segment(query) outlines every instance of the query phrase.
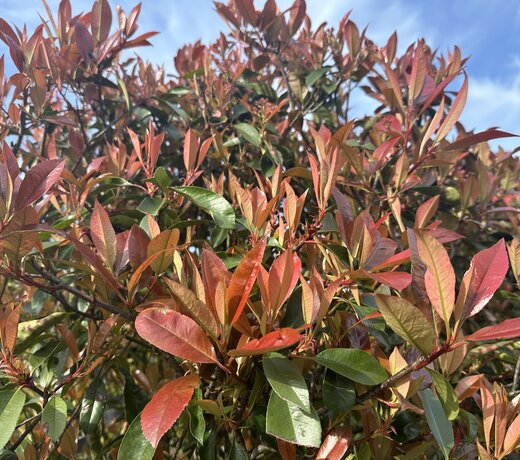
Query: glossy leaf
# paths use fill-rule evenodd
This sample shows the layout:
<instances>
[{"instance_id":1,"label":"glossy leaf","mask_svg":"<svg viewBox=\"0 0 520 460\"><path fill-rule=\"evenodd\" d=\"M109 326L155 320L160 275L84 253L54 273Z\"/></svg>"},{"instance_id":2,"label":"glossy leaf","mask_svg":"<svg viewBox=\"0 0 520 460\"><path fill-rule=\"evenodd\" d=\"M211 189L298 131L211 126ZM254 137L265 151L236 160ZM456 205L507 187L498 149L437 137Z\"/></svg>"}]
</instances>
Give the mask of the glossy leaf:
<instances>
[{"instance_id":1,"label":"glossy leaf","mask_svg":"<svg viewBox=\"0 0 520 460\"><path fill-rule=\"evenodd\" d=\"M427 369L428 373L429 373L435 387L436 393L444 409L445 413L449 420L455 420L459 412L459 406L457 397L449 381L440 373L432 369Z\"/></svg>"},{"instance_id":2,"label":"glossy leaf","mask_svg":"<svg viewBox=\"0 0 520 460\"><path fill-rule=\"evenodd\" d=\"M204 188L192 186L173 187L176 192L186 197L198 207L212 216L218 226L224 229L235 229L235 214L233 209L226 199L212 191Z\"/></svg>"},{"instance_id":3,"label":"glossy leaf","mask_svg":"<svg viewBox=\"0 0 520 460\"><path fill-rule=\"evenodd\" d=\"M163 386L155 393L150 402L146 405L141 414L141 425L143 433L155 449L163 435L170 429L189 402L195 389L199 383L199 379L198 375L189 375L169 382Z\"/></svg>"},{"instance_id":4,"label":"glossy leaf","mask_svg":"<svg viewBox=\"0 0 520 460\"><path fill-rule=\"evenodd\" d=\"M269 333L259 339L254 339L250 341L243 346L239 348L229 351L228 354L233 357L248 356L265 354L269 352L277 351L291 346L301 341L303 337L297 330L290 328L281 328Z\"/></svg>"},{"instance_id":5,"label":"glossy leaf","mask_svg":"<svg viewBox=\"0 0 520 460\"><path fill-rule=\"evenodd\" d=\"M446 250L440 242L429 234L423 231L415 230L417 245L419 256L427 268L424 279L427 294L436 312L443 320L448 330L449 326L449 321L454 308L455 298L455 284L456 280L454 270Z\"/></svg>"},{"instance_id":6,"label":"glossy leaf","mask_svg":"<svg viewBox=\"0 0 520 460\"><path fill-rule=\"evenodd\" d=\"M37 164L27 172L20 186L15 203L15 209L21 210L28 206L43 196L58 180L64 168L65 164L64 160L47 160Z\"/></svg>"},{"instance_id":7,"label":"glossy leaf","mask_svg":"<svg viewBox=\"0 0 520 460\"><path fill-rule=\"evenodd\" d=\"M270 397L267 409L266 424L266 429L267 433L286 441L299 445L311 447L319 447L321 443L321 427L319 418L314 409L312 407L310 413L304 411L296 405L282 399L273 391Z\"/></svg>"},{"instance_id":8,"label":"glossy leaf","mask_svg":"<svg viewBox=\"0 0 520 460\"><path fill-rule=\"evenodd\" d=\"M256 147L260 147L261 143L261 138L259 132L255 126L247 123L239 123L235 125L235 128L239 134L251 144Z\"/></svg>"},{"instance_id":9,"label":"glossy leaf","mask_svg":"<svg viewBox=\"0 0 520 460\"><path fill-rule=\"evenodd\" d=\"M190 318L175 311L155 308L150 308L140 313L137 317L135 323L136 330L141 337L158 348L171 354L178 357L201 363L218 363L213 346L202 329L198 326L196 322Z\"/></svg>"},{"instance_id":10,"label":"glossy leaf","mask_svg":"<svg viewBox=\"0 0 520 460\"><path fill-rule=\"evenodd\" d=\"M9 389L0 391L0 427L2 428L0 431L0 449L5 447L16 427L21 413L24 406L26 397L21 388L18 388L13 390Z\"/></svg>"},{"instance_id":11,"label":"glossy leaf","mask_svg":"<svg viewBox=\"0 0 520 460\"><path fill-rule=\"evenodd\" d=\"M230 324L234 324L239 318L244 308L258 273L265 249L267 240L264 238L254 247L246 255L242 260L233 274L226 290L226 316L227 320Z\"/></svg>"},{"instance_id":12,"label":"glossy leaf","mask_svg":"<svg viewBox=\"0 0 520 460\"><path fill-rule=\"evenodd\" d=\"M166 283L170 289L175 299L179 301L182 307L181 312L189 315L193 319L206 331L212 336L216 338L219 334L220 328L215 317L210 309L201 301L196 297L195 293L182 284L167 278Z\"/></svg>"},{"instance_id":13,"label":"glossy leaf","mask_svg":"<svg viewBox=\"0 0 520 460\"><path fill-rule=\"evenodd\" d=\"M269 382L274 392L282 399L298 406L304 411L309 412L311 409L307 385L298 367L290 360L286 357L278 353L269 353L263 357L262 363L265 376Z\"/></svg>"},{"instance_id":14,"label":"glossy leaf","mask_svg":"<svg viewBox=\"0 0 520 460\"><path fill-rule=\"evenodd\" d=\"M95 246L107 266L111 268L115 263L117 252L116 234L110 221L108 214L102 206L96 200L90 223L91 235Z\"/></svg>"},{"instance_id":15,"label":"glossy leaf","mask_svg":"<svg viewBox=\"0 0 520 460\"><path fill-rule=\"evenodd\" d=\"M465 273L459 289L459 294L457 298L456 307L457 316L461 321L476 314L482 310L492 297L501 284L508 270L508 258L503 238L493 246L478 253L473 257L468 271Z\"/></svg>"},{"instance_id":16,"label":"glossy leaf","mask_svg":"<svg viewBox=\"0 0 520 460\"><path fill-rule=\"evenodd\" d=\"M427 421L432 433L440 448L446 460L449 460L449 454L454 445L454 438L452 426L446 415L438 398L433 394L431 390L427 389L419 392L420 397L422 401Z\"/></svg>"},{"instance_id":17,"label":"glossy leaf","mask_svg":"<svg viewBox=\"0 0 520 460\"><path fill-rule=\"evenodd\" d=\"M498 324L482 328L470 335L465 337L464 340L473 342L478 341L502 339L506 339L520 337L520 317L509 319Z\"/></svg>"},{"instance_id":18,"label":"glossy leaf","mask_svg":"<svg viewBox=\"0 0 520 460\"><path fill-rule=\"evenodd\" d=\"M150 241L147 251L148 258L159 251L162 254L150 264L156 274L161 274L173 263L172 256L179 240L180 233L179 229L173 229L169 230L166 230L162 232Z\"/></svg>"},{"instance_id":19,"label":"glossy leaf","mask_svg":"<svg viewBox=\"0 0 520 460\"><path fill-rule=\"evenodd\" d=\"M342 460L344 457L352 441L352 433L349 428L341 427L334 430L327 435L316 456L316 460Z\"/></svg>"},{"instance_id":20,"label":"glossy leaf","mask_svg":"<svg viewBox=\"0 0 520 460\"><path fill-rule=\"evenodd\" d=\"M356 382L366 385L375 385L383 382L388 376L385 370L377 360L369 354L361 350L355 349L333 348L323 351L314 358L315 361L333 371Z\"/></svg>"},{"instance_id":21,"label":"glossy leaf","mask_svg":"<svg viewBox=\"0 0 520 460\"><path fill-rule=\"evenodd\" d=\"M126 432L119 447L117 459L120 460L134 460L137 458L140 460L151 460L154 456L155 450L154 448L144 434L141 425L141 415L138 415L131 423Z\"/></svg>"},{"instance_id":22,"label":"glossy leaf","mask_svg":"<svg viewBox=\"0 0 520 460\"><path fill-rule=\"evenodd\" d=\"M376 298L379 309L388 325L399 335L412 345L418 349L424 354L428 354L432 352L434 346L435 338L434 331L431 324L419 308L416 307L404 298L391 296L377 295Z\"/></svg>"},{"instance_id":23,"label":"glossy leaf","mask_svg":"<svg viewBox=\"0 0 520 460\"><path fill-rule=\"evenodd\" d=\"M57 441L61 436L66 427L67 419L67 406L64 400L60 397L55 395L56 396L51 397L45 406L42 413L41 421L47 434L53 441Z\"/></svg>"}]
</instances>

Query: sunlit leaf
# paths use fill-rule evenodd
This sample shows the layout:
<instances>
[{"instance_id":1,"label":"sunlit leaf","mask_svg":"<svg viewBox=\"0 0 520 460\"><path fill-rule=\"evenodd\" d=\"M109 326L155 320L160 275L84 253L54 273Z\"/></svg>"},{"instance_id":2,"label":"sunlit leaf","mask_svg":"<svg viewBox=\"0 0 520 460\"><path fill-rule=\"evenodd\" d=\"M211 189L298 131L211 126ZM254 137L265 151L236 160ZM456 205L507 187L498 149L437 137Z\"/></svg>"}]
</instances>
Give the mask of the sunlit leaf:
<instances>
[{"instance_id":1,"label":"sunlit leaf","mask_svg":"<svg viewBox=\"0 0 520 460\"><path fill-rule=\"evenodd\" d=\"M226 199L212 191L204 188L192 186L173 187L176 192L184 196L194 203L197 206L212 216L218 226L224 229L235 229L235 214L233 209Z\"/></svg>"},{"instance_id":2,"label":"sunlit leaf","mask_svg":"<svg viewBox=\"0 0 520 460\"><path fill-rule=\"evenodd\" d=\"M193 393L199 382L199 377L196 375L189 375L169 382L163 386L155 393L150 402L146 405L141 414L141 425L143 433L155 449L164 433L170 429L191 399Z\"/></svg>"},{"instance_id":3,"label":"sunlit leaf","mask_svg":"<svg viewBox=\"0 0 520 460\"><path fill-rule=\"evenodd\" d=\"M432 352L434 346L435 336L432 326L420 309L416 307L404 298L381 295L377 295L376 298L379 309L388 325L399 335L422 352L424 354L428 354Z\"/></svg>"},{"instance_id":4,"label":"sunlit leaf","mask_svg":"<svg viewBox=\"0 0 520 460\"><path fill-rule=\"evenodd\" d=\"M140 336L158 348L173 355L196 362L203 363L218 363L213 346L200 326L193 320L172 310L154 308L150 308L140 313L137 317L135 323L136 329Z\"/></svg>"},{"instance_id":5,"label":"sunlit leaf","mask_svg":"<svg viewBox=\"0 0 520 460\"><path fill-rule=\"evenodd\" d=\"M286 357L278 353L269 353L263 357L262 362L265 375L273 390L279 397L296 405L306 412L311 410L307 385L300 371L294 363Z\"/></svg>"},{"instance_id":6,"label":"sunlit leaf","mask_svg":"<svg viewBox=\"0 0 520 460\"><path fill-rule=\"evenodd\" d=\"M315 411L312 407L310 412L306 412L296 405L282 399L273 391L270 397L267 409L266 426L267 433L289 442L304 446L315 447L319 447L321 443L321 427L319 418Z\"/></svg>"},{"instance_id":7,"label":"sunlit leaf","mask_svg":"<svg viewBox=\"0 0 520 460\"><path fill-rule=\"evenodd\" d=\"M356 349L332 348L323 351L314 358L315 361L333 371L356 382L367 385L376 385L386 380L388 376L385 370L377 360L369 354L361 350Z\"/></svg>"}]
</instances>

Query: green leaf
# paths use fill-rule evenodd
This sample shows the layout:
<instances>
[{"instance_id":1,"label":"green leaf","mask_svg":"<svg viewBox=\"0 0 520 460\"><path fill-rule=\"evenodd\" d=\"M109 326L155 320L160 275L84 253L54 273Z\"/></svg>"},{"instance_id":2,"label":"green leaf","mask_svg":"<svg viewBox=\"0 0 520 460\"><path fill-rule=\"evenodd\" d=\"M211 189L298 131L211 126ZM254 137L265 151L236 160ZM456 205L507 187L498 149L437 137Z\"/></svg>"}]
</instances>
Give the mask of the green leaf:
<instances>
[{"instance_id":1,"label":"green leaf","mask_svg":"<svg viewBox=\"0 0 520 460\"><path fill-rule=\"evenodd\" d=\"M325 75L329 69L329 67L325 67L311 71L309 74L308 73L305 79L305 86L310 87Z\"/></svg>"},{"instance_id":2,"label":"green leaf","mask_svg":"<svg viewBox=\"0 0 520 460\"><path fill-rule=\"evenodd\" d=\"M100 378L98 376L88 388L82 401L80 415L80 426L85 434L90 434L95 431L103 414L105 405L104 396L104 391L102 387Z\"/></svg>"},{"instance_id":3,"label":"green leaf","mask_svg":"<svg viewBox=\"0 0 520 460\"><path fill-rule=\"evenodd\" d=\"M245 449L243 445L237 440L239 439L235 439L232 446L228 457L227 460L248 460L249 458Z\"/></svg>"},{"instance_id":4,"label":"green leaf","mask_svg":"<svg viewBox=\"0 0 520 460\"><path fill-rule=\"evenodd\" d=\"M432 379L438 396L446 414L449 420L454 420L457 418L459 411L459 405L457 396L456 396L452 386L448 380L440 373L432 369L426 368Z\"/></svg>"},{"instance_id":5,"label":"green leaf","mask_svg":"<svg viewBox=\"0 0 520 460\"><path fill-rule=\"evenodd\" d=\"M239 123L235 125L235 129L237 130L238 134L245 138L248 142L257 147L260 147L261 143L261 139L260 134L256 127L250 124L246 123Z\"/></svg>"},{"instance_id":6,"label":"green leaf","mask_svg":"<svg viewBox=\"0 0 520 460\"><path fill-rule=\"evenodd\" d=\"M152 216L156 216L159 212L164 203L164 201L162 198L156 197L155 198L145 197L142 201L137 208L140 212L147 214L151 214Z\"/></svg>"},{"instance_id":7,"label":"green leaf","mask_svg":"<svg viewBox=\"0 0 520 460\"><path fill-rule=\"evenodd\" d=\"M131 109L131 104L128 92L125 84L123 80L116 76L116 79L119 86L123 94L127 110L130 111Z\"/></svg>"},{"instance_id":8,"label":"green leaf","mask_svg":"<svg viewBox=\"0 0 520 460\"><path fill-rule=\"evenodd\" d=\"M420 397L422 401L427 421L432 433L438 444L446 460L449 460L449 454L454 445L454 438L451 424L447 417L439 400L430 389L426 389L419 392Z\"/></svg>"},{"instance_id":9,"label":"green leaf","mask_svg":"<svg viewBox=\"0 0 520 460\"><path fill-rule=\"evenodd\" d=\"M197 206L212 216L218 226L224 229L234 229L235 225L235 214L233 209L227 200L214 192L204 188L193 186L178 186L180 187L173 187L176 192L184 196L194 203Z\"/></svg>"},{"instance_id":10,"label":"green leaf","mask_svg":"<svg viewBox=\"0 0 520 460\"><path fill-rule=\"evenodd\" d=\"M423 353L428 354L432 352L435 340L435 335L433 327L421 310L405 299L400 297L381 295L376 295L377 304L383 317L392 330Z\"/></svg>"},{"instance_id":11,"label":"green leaf","mask_svg":"<svg viewBox=\"0 0 520 460\"><path fill-rule=\"evenodd\" d=\"M64 400L58 396L52 396L45 406L42 413L41 421L46 429L46 433L53 441L57 441L60 437L65 429L67 421L67 406Z\"/></svg>"},{"instance_id":12,"label":"green leaf","mask_svg":"<svg viewBox=\"0 0 520 460\"><path fill-rule=\"evenodd\" d=\"M220 228L226 228L231 229L235 228L235 212L227 200L216 193L201 187L183 186L173 188L176 192L187 198L194 204L209 214Z\"/></svg>"},{"instance_id":13,"label":"green leaf","mask_svg":"<svg viewBox=\"0 0 520 460\"><path fill-rule=\"evenodd\" d=\"M312 407L310 413L304 411L296 405L282 399L273 391L268 402L266 424L266 429L267 433L289 442L308 447L319 447L321 444L321 427L319 418L315 410Z\"/></svg>"},{"instance_id":14,"label":"green leaf","mask_svg":"<svg viewBox=\"0 0 520 460\"><path fill-rule=\"evenodd\" d=\"M5 447L16 427L18 419L24 406L26 397L21 388L17 388L16 390L6 390L0 391L0 449Z\"/></svg>"},{"instance_id":15,"label":"green leaf","mask_svg":"<svg viewBox=\"0 0 520 460\"><path fill-rule=\"evenodd\" d=\"M322 387L322 394L323 400L327 407L335 414L343 413L348 411L356 404L356 394L355 387L352 381L330 370L327 369Z\"/></svg>"},{"instance_id":16,"label":"green leaf","mask_svg":"<svg viewBox=\"0 0 520 460\"><path fill-rule=\"evenodd\" d=\"M190 402L186 409L189 415L189 429L191 434L197 441L199 445L202 445L204 440L204 434L206 429L206 425L204 417L204 412L201 406L192 402ZM193 401L195 401L203 399L202 391L199 388L195 390L193 397Z\"/></svg>"},{"instance_id":17,"label":"green leaf","mask_svg":"<svg viewBox=\"0 0 520 460\"><path fill-rule=\"evenodd\" d=\"M377 360L366 352L356 349L344 349L337 348L325 350L314 358L315 361L341 375L361 384L368 385L375 385L381 383L387 379L387 374L385 370Z\"/></svg>"},{"instance_id":18,"label":"green leaf","mask_svg":"<svg viewBox=\"0 0 520 460\"><path fill-rule=\"evenodd\" d=\"M306 412L310 412L311 408L308 389L305 381L299 369L291 360L279 353L268 353L263 358L263 369L266 377L274 391L278 396L284 400L294 404Z\"/></svg>"},{"instance_id":19,"label":"green leaf","mask_svg":"<svg viewBox=\"0 0 520 460\"><path fill-rule=\"evenodd\" d=\"M0 449L0 460L18 460L18 457L13 451L5 449Z\"/></svg>"},{"instance_id":20,"label":"green leaf","mask_svg":"<svg viewBox=\"0 0 520 460\"><path fill-rule=\"evenodd\" d=\"M155 450L142 431L140 416L139 414L132 422L129 427L124 436L118 451L118 460L133 460L137 459L142 460L150 460L153 458Z\"/></svg>"}]
</instances>

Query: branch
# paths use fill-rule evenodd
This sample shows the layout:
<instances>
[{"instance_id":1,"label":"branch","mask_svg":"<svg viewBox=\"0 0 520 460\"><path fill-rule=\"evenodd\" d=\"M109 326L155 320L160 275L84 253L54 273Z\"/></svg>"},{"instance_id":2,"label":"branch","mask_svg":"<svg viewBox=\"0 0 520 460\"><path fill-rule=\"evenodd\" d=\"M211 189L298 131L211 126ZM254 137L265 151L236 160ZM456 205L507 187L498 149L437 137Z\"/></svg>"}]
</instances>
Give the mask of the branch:
<instances>
[{"instance_id":1,"label":"branch","mask_svg":"<svg viewBox=\"0 0 520 460\"><path fill-rule=\"evenodd\" d=\"M356 404L361 404L377 395L387 388L393 385L402 378L414 371L421 369L431 363L445 353L451 351L450 346L444 345L434 352L429 356L421 356L406 367L390 377L379 385L373 387L369 390L356 398Z\"/></svg>"},{"instance_id":2,"label":"branch","mask_svg":"<svg viewBox=\"0 0 520 460\"><path fill-rule=\"evenodd\" d=\"M46 270L41 266L39 266L36 262L33 258L32 263L33 267L42 278L52 283L57 288L63 289L74 295L83 299L92 305L99 307L107 311L118 315L130 321L133 321L135 315L128 311L122 309L116 306L93 298L72 286L64 282L51 273Z\"/></svg>"}]
</instances>

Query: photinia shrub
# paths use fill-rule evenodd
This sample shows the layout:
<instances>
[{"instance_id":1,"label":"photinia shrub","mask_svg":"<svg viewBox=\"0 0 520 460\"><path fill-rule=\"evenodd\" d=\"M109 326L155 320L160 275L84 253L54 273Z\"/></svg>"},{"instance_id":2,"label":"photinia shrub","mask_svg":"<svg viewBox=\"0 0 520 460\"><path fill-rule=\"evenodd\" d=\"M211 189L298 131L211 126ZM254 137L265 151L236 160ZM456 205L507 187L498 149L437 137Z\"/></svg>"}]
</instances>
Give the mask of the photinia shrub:
<instances>
[{"instance_id":1,"label":"photinia shrub","mask_svg":"<svg viewBox=\"0 0 520 460\"><path fill-rule=\"evenodd\" d=\"M231 0L214 6L229 28L212 45L190 44L176 52L173 75L134 54L157 32L137 31L141 4L127 12L111 9L107 0L96 0L88 13L73 13L69 0L62 0L56 12L45 4L48 16L33 32L0 21L0 37L16 71L6 76L4 58L0 58L0 341L0 458L5 459L67 458L152 459L265 459L512 458L520 442L519 354L520 344L520 214L519 161L512 151L491 150L486 141L513 135L494 129L476 133L466 130L459 121L469 89L463 58L457 46L444 57L420 39L400 53L396 33L382 46L378 46L345 15L336 28L312 25L303 0L282 11L270 0L258 11L252 0ZM367 116L352 117L352 95L377 101L378 108Z\"/></svg>"}]
</instances>

